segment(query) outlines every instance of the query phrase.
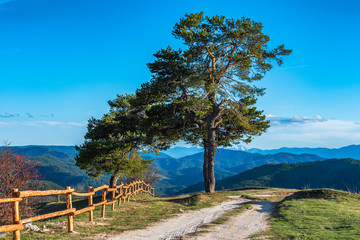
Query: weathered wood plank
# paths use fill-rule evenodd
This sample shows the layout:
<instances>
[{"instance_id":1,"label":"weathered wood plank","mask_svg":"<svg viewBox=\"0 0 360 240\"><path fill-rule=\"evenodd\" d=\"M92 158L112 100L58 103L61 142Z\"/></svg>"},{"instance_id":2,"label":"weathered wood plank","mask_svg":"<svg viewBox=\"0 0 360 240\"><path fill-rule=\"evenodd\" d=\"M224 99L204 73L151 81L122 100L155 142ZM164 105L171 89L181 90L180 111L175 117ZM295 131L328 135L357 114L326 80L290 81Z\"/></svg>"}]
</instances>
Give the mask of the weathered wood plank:
<instances>
[{"instance_id":1,"label":"weathered wood plank","mask_svg":"<svg viewBox=\"0 0 360 240\"><path fill-rule=\"evenodd\" d=\"M108 202L104 205L109 205L115 203L117 201L115 200L113 201Z\"/></svg>"},{"instance_id":2,"label":"weathered wood plank","mask_svg":"<svg viewBox=\"0 0 360 240\"><path fill-rule=\"evenodd\" d=\"M0 226L0 232L15 231L23 230L24 228L25 227L21 224L13 224L11 225L6 225Z\"/></svg>"},{"instance_id":3,"label":"weathered wood plank","mask_svg":"<svg viewBox=\"0 0 360 240\"><path fill-rule=\"evenodd\" d=\"M53 213L45 214L29 218L20 220L20 223L26 223L41 220L54 217L65 215L70 213L74 213L76 210L75 208L71 208L66 210L54 212Z\"/></svg>"},{"instance_id":4,"label":"weathered wood plank","mask_svg":"<svg viewBox=\"0 0 360 240\"><path fill-rule=\"evenodd\" d=\"M107 203L107 200L94 204L92 205L96 207L102 205L103 205Z\"/></svg>"},{"instance_id":5,"label":"weathered wood plank","mask_svg":"<svg viewBox=\"0 0 360 240\"><path fill-rule=\"evenodd\" d=\"M66 194L74 192L74 189L69 189L65 190L54 190L36 191L20 191L19 197L29 197L40 196L57 195L62 194Z\"/></svg>"},{"instance_id":6,"label":"weathered wood plank","mask_svg":"<svg viewBox=\"0 0 360 240\"><path fill-rule=\"evenodd\" d=\"M101 186L97 188L94 189L94 192L98 192L97 191L109 188L109 186L108 185L105 185Z\"/></svg>"},{"instance_id":7,"label":"weathered wood plank","mask_svg":"<svg viewBox=\"0 0 360 240\"><path fill-rule=\"evenodd\" d=\"M87 212L92 211L95 209L95 206L90 206L92 207L87 207L76 211L75 210L74 215L79 215L79 214Z\"/></svg>"},{"instance_id":8,"label":"weathered wood plank","mask_svg":"<svg viewBox=\"0 0 360 240\"><path fill-rule=\"evenodd\" d=\"M21 198L1 198L0 201L0 203L7 203L11 202L20 201L23 199Z\"/></svg>"},{"instance_id":9,"label":"weathered wood plank","mask_svg":"<svg viewBox=\"0 0 360 240\"><path fill-rule=\"evenodd\" d=\"M94 192L82 193L73 192L72 195L77 196L86 197L96 194Z\"/></svg>"}]
</instances>

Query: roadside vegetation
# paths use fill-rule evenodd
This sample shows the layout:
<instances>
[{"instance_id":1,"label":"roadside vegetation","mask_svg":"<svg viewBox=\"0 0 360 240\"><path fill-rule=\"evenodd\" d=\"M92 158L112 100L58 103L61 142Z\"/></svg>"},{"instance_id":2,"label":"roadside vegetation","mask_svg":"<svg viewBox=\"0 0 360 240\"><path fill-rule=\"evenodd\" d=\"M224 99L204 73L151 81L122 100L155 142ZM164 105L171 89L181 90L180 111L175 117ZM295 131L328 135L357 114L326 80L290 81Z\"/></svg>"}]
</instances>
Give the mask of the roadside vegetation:
<instances>
[{"instance_id":1,"label":"roadside vegetation","mask_svg":"<svg viewBox=\"0 0 360 240\"><path fill-rule=\"evenodd\" d=\"M360 196L356 194L329 189L314 190L301 191L286 199L279 204L271 220L271 225L272 231L270 234L272 239L356 239L360 239Z\"/></svg>"}]
</instances>

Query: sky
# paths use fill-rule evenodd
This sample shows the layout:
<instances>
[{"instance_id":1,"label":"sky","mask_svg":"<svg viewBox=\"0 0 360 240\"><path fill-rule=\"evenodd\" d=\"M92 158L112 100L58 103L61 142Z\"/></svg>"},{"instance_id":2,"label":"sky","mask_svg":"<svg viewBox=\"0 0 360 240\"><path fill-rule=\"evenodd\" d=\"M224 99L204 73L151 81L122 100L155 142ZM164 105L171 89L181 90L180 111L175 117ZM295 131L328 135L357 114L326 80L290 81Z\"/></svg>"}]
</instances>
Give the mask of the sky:
<instances>
[{"instance_id":1,"label":"sky","mask_svg":"<svg viewBox=\"0 0 360 240\"><path fill-rule=\"evenodd\" d=\"M83 142L88 119L92 117L99 118L109 110L107 101L116 98L117 94L132 93L151 77L146 64L154 60L153 53L170 45L174 48L183 47L182 42L174 38L171 33L174 26L185 14L203 11L207 16L220 15L236 19L245 16L264 25L263 32L269 36L272 47L282 44L293 50L292 54L284 59L282 67L274 67L257 85L266 88L266 94L258 99L258 108L263 110L272 125L266 132L244 147L267 149L283 147L323 147L336 148L353 144L360 144L360 79L359 75L360 57L360 1L354 0L335 1L331 0L275 0L171 1L75 0L0 0L0 141L8 141L12 146L29 145L78 145Z\"/></svg>"}]
</instances>

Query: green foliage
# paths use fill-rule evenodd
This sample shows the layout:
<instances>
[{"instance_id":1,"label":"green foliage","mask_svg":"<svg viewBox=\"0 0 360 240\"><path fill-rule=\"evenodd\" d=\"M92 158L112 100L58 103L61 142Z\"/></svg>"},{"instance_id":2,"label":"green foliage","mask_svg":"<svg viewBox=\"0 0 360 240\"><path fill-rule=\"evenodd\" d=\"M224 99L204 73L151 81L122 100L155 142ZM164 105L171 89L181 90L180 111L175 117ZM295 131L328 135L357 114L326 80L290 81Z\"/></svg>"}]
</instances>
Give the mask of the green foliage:
<instances>
[{"instance_id":1,"label":"green foliage","mask_svg":"<svg viewBox=\"0 0 360 240\"><path fill-rule=\"evenodd\" d=\"M290 54L291 50L285 49L283 45L273 49L268 49L269 37L262 33L262 24L246 18L237 19L227 19L223 16L208 17L200 13L186 14L174 28L173 35L184 42L185 49L173 50L170 46L155 53L155 61L148 64L152 77L151 81L144 84L136 91L135 98L131 100L131 105L143 113L147 135L152 142L157 142L156 147L164 150L181 139L188 143L201 146L205 148L204 162L208 169L205 175L209 180L213 175L214 150L220 146L229 146L243 142L250 142L254 136L258 136L268 128L269 124L262 112L255 107L257 97L264 94L264 89L256 87L253 82L262 79L265 74L272 67L271 62L275 61L280 65L282 61L281 57Z\"/></svg>"},{"instance_id":2,"label":"green foliage","mask_svg":"<svg viewBox=\"0 0 360 240\"><path fill-rule=\"evenodd\" d=\"M269 121L265 120L265 115L254 106L258 97L264 93L264 89L256 87L253 82L261 79L272 67L271 62L275 61L280 65L282 61L281 57L290 54L291 50L285 49L283 45L270 50L267 45L270 38L262 33L262 24L246 18L237 19L227 19L223 16L208 17L200 13L186 14L174 28L173 35L184 42L185 49L173 50L170 46L155 53L155 61L147 65L152 75L151 81L143 84L134 95L121 95L108 103L112 109L99 120L91 119L88 125L88 132L85 136L85 143L76 149L80 152L76 158L78 166L86 170L91 176L96 177L106 173L114 174L127 171L128 153L133 150L137 151L142 149L153 151L169 148L181 139L188 143L205 147L205 163L209 163L209 172L205 175L211 177L213 166L215 150L218 146L228 146L242 142L250 142L254 136L258 136L269 127Z\"/></svg>"},{"instance_id":3,"label":"green foliage","mask_svg":"<svg viewBox=\"0 0 360 240\"><path fill-rule=\"evenodd\" d=\"M162 138L166 135L171 144L181 138L190 144L203 145L208 133L207 121L211 119L216 131L216 146L229 146L240 141L250 142L252 137L260 134L269 127L264 115L254 107L256 96L263 95L263 90L249 83L261 79L267 71L271 69L271 61L276 60L279 64L283 63L280 57L291 53L282 46L268 50L267 45L269 38L261 32L262 25L245 18L239 20L227 19L223 16L204 17L202 12L184 16L175 26L172 34L177 38L183 40L186 46L185 50L174 50L170 47L161 50L154 54L156 60L148 65L152 75L151 81L144 84L137 90L133 105L144 110L146 117L152 124L154 136Z\"/></svg>"},{"instance_id":4,"label":"green foliage","mask_svg":"<svg viewBox=\"0 0 360 240\"><path fill-rule=\"evenodd\" d=\"M76 157L76 165L85 170L91 177L96 178L105 174L110 174L117 178L121 175L128 175L132 177L141 178L141 174L153 160L146 160L141 158L137 152L141 147L141 143L142 136L140 131L136 129L138 122L138 118L130 113L131 109L128 100L133 96L127 95L123 97L119 96L116 103L108 102L112 108L109 113L104 115L101 119L90 119L88 123L88 131L85 136L85 140L84 144L80 146L76 146L78 153ZM117 111L112 110L116 107Z\"/></svg>"}]
</instances>

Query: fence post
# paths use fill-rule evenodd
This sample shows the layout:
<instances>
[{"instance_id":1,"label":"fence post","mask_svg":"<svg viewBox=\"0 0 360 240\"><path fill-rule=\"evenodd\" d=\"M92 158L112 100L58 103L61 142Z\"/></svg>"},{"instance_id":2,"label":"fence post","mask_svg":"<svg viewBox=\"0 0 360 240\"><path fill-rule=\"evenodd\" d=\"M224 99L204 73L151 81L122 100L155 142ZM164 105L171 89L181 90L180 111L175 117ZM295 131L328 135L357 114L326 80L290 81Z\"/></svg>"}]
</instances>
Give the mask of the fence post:
<instances>
[{"instance_id":1,"label":"fence post","mask_svg":"<svg viewBox=\"0 0 360 240\"><path fill-rule=\"evenodd\" d=\"M118 206L120 205L122 197L122 187L123 189L122 183L120 184L119 193Z\"/></svg>"},{"instance_id":2,"label":"fence post","mask_svg":"<svg viewBox=\"0 0 360 240\"><path fill-rule=\"evenodd\" d=\"M112 192L112 200L110 201L113 201L111 208L111 210L114 210L115 208L115 201L114 203L115 199L116 190L115 190L113 191ZM115 186L114 186L115 188L117 187Z\"/></svg>"},{"instance_id":3,"label":"fence post","mask_svg":"<svg viewBox=\"0 0 360 240\"><path fill-rule=\"evenodd\" d=\"M131 189L132 187L130 184L127 189L127 202L129 202L131 193Z\"/></svg>"},{"instance_id":4,"label":"fence post","mask_svg":"<svg viewBox=\"0 0 360 240\"><path fill-rule=\"evenodd\" d=\"M19 201L14 201L13 204L13 223L15 224L19 224L20 222L19 205ZM16 240L20 240L20 230L17 230L13 232L13 239ZM12 189L12 197L14 198L18 198L19 196L19 190L17 189Z\"/></svg>"},{"instance_id":5,"label":"fence post","mask_svg":"<svg viewBox=\"0 0 360 240\"><path fill-rule=\"evenodd\" d=\"M103 189L102 192L102 202L106 201L106 195L107 189ZM101 217L104 218L105 218L105 203L103 203L102 206L101 213Z\"/></svg>"},{"instance_id":6,"label":"fence post","mask_svg":"<svg viewBox=\"0 0 360 240\"><path fill-rule=\"evenodd\" d=\"M88 201L89 207L92 207L93 205L93 195L89 195L91 196L88 196ZM89 211L89 221L92 222L93 222L93 210ZM91 193L89 192L94 192L94 188L92 187L88 187L88 192Z\"/></svg>"},{"instance_id":7,"label":"fence post","mask_svg":"<svg viewBox=\"0 0 360 240\"><path fill-rule=\"evenodd\" d=\"M69 213L67 214L68 224L68 232L71 233L73 232L73 213ZM72 207L72 198L71 191L70 193L66 193L66 203L67 209L71 209ZM65 187L65 190L69 190L72 188L68 186L69 187Z\"/></svg>"}]
</instances>

